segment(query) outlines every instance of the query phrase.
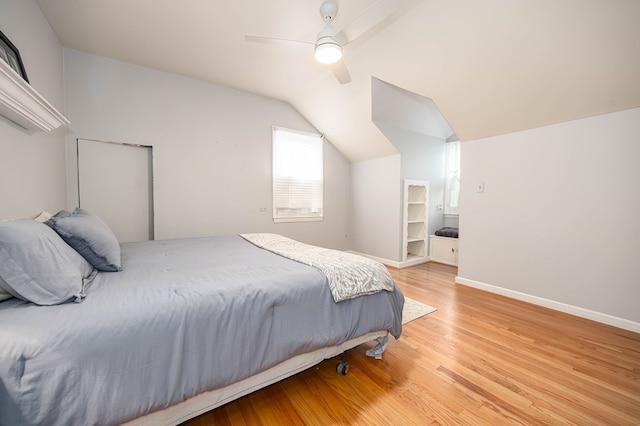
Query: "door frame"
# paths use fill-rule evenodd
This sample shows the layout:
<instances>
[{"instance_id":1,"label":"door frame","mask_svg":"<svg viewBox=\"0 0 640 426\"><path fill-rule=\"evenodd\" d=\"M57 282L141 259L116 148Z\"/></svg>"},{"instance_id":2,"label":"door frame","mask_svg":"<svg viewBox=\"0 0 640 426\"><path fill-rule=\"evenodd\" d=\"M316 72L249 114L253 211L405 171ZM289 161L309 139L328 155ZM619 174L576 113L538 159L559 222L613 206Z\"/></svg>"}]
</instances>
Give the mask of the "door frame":
<instances>
[{"instance_id":1,"label":"door frame","mask_svg":"<svg viewBox=\"0 0 640 426\"><path fill-rule=\"evenodd\" d=\"M76 175L77 191L78 207L82 208L81 204L80 175L80 141L92 142L116 145L120 145L129 147L149 149L149 164L148 166L150 183L149 198L149 240L155 240L155 193L154 153L153 146L149 145L112 141L106 141L95 139L78 137L76 140Z\"/></svg>"}]
</instances>

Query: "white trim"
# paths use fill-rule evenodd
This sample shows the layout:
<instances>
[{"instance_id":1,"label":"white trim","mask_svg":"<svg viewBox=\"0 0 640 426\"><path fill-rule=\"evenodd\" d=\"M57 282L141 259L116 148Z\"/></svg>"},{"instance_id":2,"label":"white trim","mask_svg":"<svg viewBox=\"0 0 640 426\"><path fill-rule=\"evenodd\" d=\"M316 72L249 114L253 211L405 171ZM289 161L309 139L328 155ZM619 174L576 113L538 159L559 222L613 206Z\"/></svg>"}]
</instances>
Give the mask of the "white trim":
<instances>
[{"instance_id":1,"label":"white trim","mask_svg":"<svg viewBox=\"0 0 640 426\"><path fill-rule=\"evenodd\" d=\"M305 136L314 137L319 137L323 139L324 141L324 134L320 133L305 131L280 126L272 125L272 131L280 131L297 134Z\"/></svg>"},{"instance_id":2,"label":"white trim","mask_svg":"<svg viewBox=\"0 0 640 426\"><path fill-rule=\"evenodd\" d=\"M51 131L63 125L71 123L58 111L41 95L6 63L0 59L0 114L24 128L31 131Z\"/></svg>"},{"instance_id":3,"label":"white trim","mask_svg":"<svg viewBox=\"0 0 640 426\"><path fill-rule=\"evenodd\" d=\"M413 223L418 223L422 222L424 227L424 234L421 239L413 240L418 241L422 240L425 254L429 252L428 230L429 224L429 204L430 190L428 181L409 179L404 179L403 190L403 237L402 246L403 248L401 268L423 263L424 258L413 258L409 259L408 244L410 240L409 235L409 205L423 204L424 208L424 217L420 220L411 221ZM425 190L425 199L418 202L410 200L410 186L422 186Z\"/></svg>"},{"instance_id":4,"label":"white trim","mask_svg":"<svg viewBox=\"0 0 640 426\"><path fill-rule=\"evenodd\" d=\"M429 256L425 256L423 257L416 257L408 259L399 263L401 264L397 267L401 269L425 263L430 262L430 260Z\"/></svg>"},{"instance_id":5,"label":"white trim","mask_svg":"<svg viewBox=\"0 0 640 426\"><path fill-rule=\"evenodd\" d=\"M382 258L367 254L351 250L348 250L349 253L351 253L366 257L373 260L377 261L385 265L394 267L395 268L400 268L400 266L399 266L402 262L393 261L385 258Z\"/></svg>"},{"instance_id":6,"label":"white trim","mask_svg":"<svg viewBox=\"0 0 640 426\"><path fill-rule=\"evenodd\" d=\"M379 262L385 265L400 269L420 264L429 262L430 260L428 256L418 258L414 258L409 260L400 262L378 257L371 255L350 250L348 252L360 255L371 259Z\"/></svg>"},{"instance_id":7,"label":"white trim","mask_svg":"<svg viewBox=\"0 0 640 426\"><path fill-rule=\"evenodd\" d=\"M458 264L444 260L439 259L437 260L432 260L431 262L445 265L450 266L458 267Z\"/></svg>"},{"instance_id":8,"label":"white trim","mask_svg":"<svg viewBox=\"0 0 640 426\"><path fill-rule=\"evenodd\" d=\"M455 283L472 287L509 297L570 314L623 329L635 332L640 333L640 323L579 307L512 290L481 282L456 276Z\"/></svg>"},{"instance_id":9,"label":"white trim","mask_svg":"<svg viewBox=\"0 0 640 426\"><path fill-rule=\"evenodd\" d=\"M273 220L274 223L281 223L300 222L323 221L323 216L305 217L307 216L294 216L290 217L274 217Z\"/></svg>"}]
</instances>

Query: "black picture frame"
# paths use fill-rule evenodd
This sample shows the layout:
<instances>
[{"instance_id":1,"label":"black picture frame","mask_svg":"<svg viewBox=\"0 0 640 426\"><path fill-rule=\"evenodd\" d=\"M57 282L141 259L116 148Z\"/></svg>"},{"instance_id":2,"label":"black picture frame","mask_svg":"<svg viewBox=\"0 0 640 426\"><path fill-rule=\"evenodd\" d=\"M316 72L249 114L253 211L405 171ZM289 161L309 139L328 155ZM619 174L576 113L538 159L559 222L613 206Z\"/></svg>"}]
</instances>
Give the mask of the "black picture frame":
<instances>
[{"instance_id":1,"label":"black picture frame","mask_svg":"<svg viewBox=\"0 0 640 426\"><path fill-rule=\"evenodd\" d=\"M3 60L23 78L27 83L29 82L25 68L20 55L19 51L4 34L0 30L0 59Z\"/></svg>"}]
</instances>

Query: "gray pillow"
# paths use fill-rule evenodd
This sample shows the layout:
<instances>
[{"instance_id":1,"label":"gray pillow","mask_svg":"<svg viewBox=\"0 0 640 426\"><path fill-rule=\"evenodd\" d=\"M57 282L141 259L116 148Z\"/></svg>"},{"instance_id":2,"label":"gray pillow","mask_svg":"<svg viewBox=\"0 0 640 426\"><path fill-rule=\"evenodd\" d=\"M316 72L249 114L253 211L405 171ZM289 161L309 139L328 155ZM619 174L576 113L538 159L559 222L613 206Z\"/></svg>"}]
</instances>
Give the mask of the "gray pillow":
<instances>
[{"instance_id":1,"label":"gray pillow","mask_svg":"<svg viewBox=\"0 0 640 426\"><path fill-rule=\"evenodd\" d=\"M76 208L73 212L63 211L59 212L45 223L55 231L73 248L81 255L95 268L101 271L112 272L121 271L121 252L119 242L107 224L98 216L86 210Z\"/></svg>"},{"instance_id":2,"label":"gray pillow","mask_svg":"<svg viewBox=\"0 0 640 426\"><path fill-rule=\"evenodd\" d=\"M80 302L84 297L84 290L94 277L96 273L89 263L62 240L59 235L44 224L31 219L0 222L0 284L6 292L20 299L40 305L54 305L74 299Z\"/></svg>"}]
</instances>

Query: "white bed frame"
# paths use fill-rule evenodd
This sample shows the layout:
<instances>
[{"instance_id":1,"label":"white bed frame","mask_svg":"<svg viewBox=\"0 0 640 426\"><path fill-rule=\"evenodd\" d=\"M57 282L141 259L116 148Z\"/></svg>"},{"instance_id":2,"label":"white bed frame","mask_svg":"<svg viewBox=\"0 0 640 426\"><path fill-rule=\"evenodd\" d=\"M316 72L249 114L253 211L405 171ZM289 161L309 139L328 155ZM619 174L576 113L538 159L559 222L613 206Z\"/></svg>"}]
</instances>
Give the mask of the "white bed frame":
<instances>
[{"instance_id":1,"label":"white bed frame","mask_svg":"<svg viewBox=\"0 0 640 426\"><path fill-rule=\"evenodd\" d=\"M216 390L204 392L174 405L158 411L150 413L126 423L125 426L152 425L173 426L195 417L265 387L305 370L325 360L336 356L363 343L386 336L388 332L384 330L371 332L362 336L351 339L340 345L319 349L309 353L296 356L258 374Z\"/></svg>"}]
</instances>

